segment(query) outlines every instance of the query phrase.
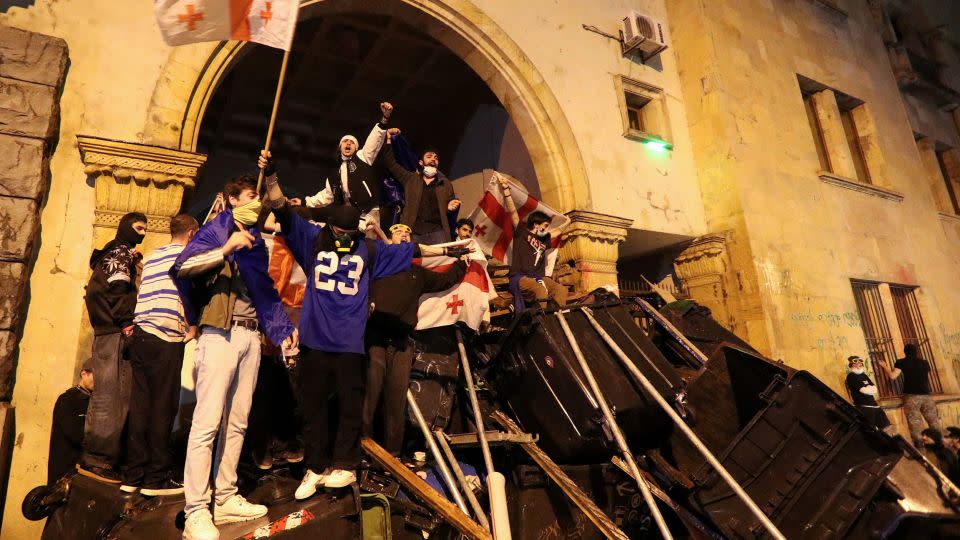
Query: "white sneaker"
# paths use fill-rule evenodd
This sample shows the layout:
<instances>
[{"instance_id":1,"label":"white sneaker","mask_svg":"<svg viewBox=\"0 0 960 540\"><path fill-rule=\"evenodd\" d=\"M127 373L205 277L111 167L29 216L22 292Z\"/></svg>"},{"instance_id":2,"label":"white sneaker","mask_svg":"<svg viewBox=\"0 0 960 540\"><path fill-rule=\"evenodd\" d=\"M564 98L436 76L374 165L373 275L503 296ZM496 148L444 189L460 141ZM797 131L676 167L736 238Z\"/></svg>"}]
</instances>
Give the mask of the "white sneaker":
<instances>
[{"instance_id":1,"label":"white sneaker","mask_svg":"<svg viewBox=\"0 0 960 540\"><path fill-rule=\"evenodd\" d=\"M265 516L268 510L266 506L262 505L252 504L239 494L232 496L222 504L214 504L214 520L217 525L221 524L246 521L256 519Z\"/></svg>"},{"instance_id":2,"label":"white sneaker","mask_svg":"<svg viewBox=\"0 0 960 540\"><path fill-rule=\"evenodd\" d=\"M306 472L302 480L295 493L295 500L304 500L314 495L318 485L324 484L330 472L330 467L318 474L309 469Z\"/></svg>"},{"instance_id":3,"label":"white sneaker","mask_svg":"<svg viewBox=\"0 0 960 540\"><path fill-rule=\"evenodd\" d=\"M219 540L219 532L212 520L210 512L204 509L196 511L187 516L182 537L185 540Z\"/></svg>"},{"instance_id":4,"label":"white sneaker","mask_svg":"<svg viewBox=\"0 0 960 540\"><path fill-rule=\"evenodd\" d=\"M327 488L333 488L333 489L346 487L356 481L356 474L351 470L333 469L326 478L324 485Z\"/></svg>"}]
</instances>

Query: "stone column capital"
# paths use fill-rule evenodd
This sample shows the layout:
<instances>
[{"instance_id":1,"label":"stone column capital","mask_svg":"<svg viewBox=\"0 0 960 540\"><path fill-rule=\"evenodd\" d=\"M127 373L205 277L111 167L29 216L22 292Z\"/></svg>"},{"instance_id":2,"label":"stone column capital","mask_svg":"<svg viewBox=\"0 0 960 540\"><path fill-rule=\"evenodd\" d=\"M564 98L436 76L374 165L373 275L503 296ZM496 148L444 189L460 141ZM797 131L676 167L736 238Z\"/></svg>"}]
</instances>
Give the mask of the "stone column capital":
<instances>
[{"instance_id":1,"label":"stone column capital","mask_svg":"<svg viewBox=\"0 0 960 540\"><path fill-rule=\"evenodd\" d=\"M694 286L705 281L714 282L719 282L729 265L726 249L726 235L714 233L696 238L674 261L674 268L679 279L687 286Z\"/></svg>"},{"instance_id":2,"label":"stone column capital","mask_svg":"<svg viewBox=\"0 0 960 540\"><path fill-rule=\"evenodd\" d=\"M621 243L626 240L627 230L632 224L634 220L606 214L583 210L573 210L565 214L571 219L571 224L563 231L563 242L565 243L579 236L585 236L595 241Z\"/></svg>"},{"instance_id":3,"label":"stone column capital","mask_svg":"<svg viewBox=\"0 0 960 540\"><path fill-rule=\"evenodd\" d=\"M161 147L83 135L78 135L77 140L85 173L93 178L96 195L95 229L115 229L123 215L129 212L138 211L148 216L148 232L166 232L170 218L179 212L182 204L184 193L195 186L196 179L206 159L206 155Z\"/></svg>"},{"instance_id":4,"label":"stone column capital","mask_svg":"<svg viewBox=\"0 0 960 540\"><path fill-rule=\"evenodd\" d=\"M95 176L106 175L116 178L129 178L142 182L149 182L161 186L174 182L190 188L194 187L197 176L206 159L206 155L161 147L83 135L77 135L77 141L86 173Z\"/></svg>"},{"instance_id":5,"label":"stone column capital","mask_svg":"<svg viewBox=\"0 0 960 540\"><path fill-rule=\"evenodd\" d=\"M633 220L611 215L584 210L573 210L565 214L572 220L563 233L560 250L560 261L574 260L575 266L572 278L578 290L589 291L602 286L608 286L616 289L618 284L616 266L619 255L619 244L626 240L627 231Z\"/></svg>"}]
</instances>

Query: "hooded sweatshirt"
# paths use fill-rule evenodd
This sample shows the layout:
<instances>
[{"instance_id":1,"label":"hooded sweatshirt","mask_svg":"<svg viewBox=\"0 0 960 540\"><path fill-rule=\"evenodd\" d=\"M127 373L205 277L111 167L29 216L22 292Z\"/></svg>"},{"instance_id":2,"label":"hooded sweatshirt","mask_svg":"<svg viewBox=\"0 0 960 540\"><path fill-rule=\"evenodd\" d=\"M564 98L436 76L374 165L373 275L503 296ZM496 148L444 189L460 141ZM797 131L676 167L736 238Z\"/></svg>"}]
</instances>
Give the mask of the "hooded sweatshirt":
<instances>
[{"instance_id":1,"label":"hooded sweatshirt","mask_svg":"<svg viewBox=\"0 0 960 540\"><path fill-rule=\"evenodd\" d=\"M147 221L143 214L129 213L122 217L115 237L102 248L93 250L90 260L91 276L86 287L85 302L95 336L120 332L124 328L133 324L134 313L137 297L137 280L138 264L142 256L135 248L144 238L133 229L133 223Z\"/></svg>"}]
</instances>

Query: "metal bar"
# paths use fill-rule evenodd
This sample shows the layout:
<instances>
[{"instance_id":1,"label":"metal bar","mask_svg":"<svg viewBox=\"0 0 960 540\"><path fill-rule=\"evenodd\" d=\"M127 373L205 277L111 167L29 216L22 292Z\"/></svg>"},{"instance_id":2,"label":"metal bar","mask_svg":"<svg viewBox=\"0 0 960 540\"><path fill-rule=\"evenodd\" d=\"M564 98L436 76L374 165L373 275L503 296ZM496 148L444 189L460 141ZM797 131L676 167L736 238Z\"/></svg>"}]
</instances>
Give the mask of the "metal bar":
<instances>
[{"instance_id":1,"label":"metal bar","mask_svg":"<svg viewBox=\"0 0 960 540\"><path fill-rule=\"evenodd\" d=\"M483 510L473 491L467 483L465 476L442 430L435 430L434 433L441 449L449 462L453 472L463 491L479 523L486 529L490 529L489 523Z\"/></svg>"},{"instance_id":2,"label":"metal bar","mask_svg":"<svg viewBox=\"0 0 960 540\"><path fill-rule=\"evenodd\" d=\"M655 320L675 339L703 365L707 363L708 357L701 351L665 317L645 300L639 298L635 300L639 306Z\"/></svg>"},{"instance_id":3,"label":"metal bar","mask_svg":"<svg viewBox=\"0 0 960 540\"><path fill-rule=\"evenodd\" d=\"M601 410L623 456L629 467L631 476L635 479L646 503L659 528L662 535L666 540L672 540L672 535L645 480L642 476L624 436L617 423L610 409L606 399L602 393L572 331L565 319L561 310L555 314L588 382L590 388L600 405Z\"/></svg>"},{"instance_id":4,"label":"metal bar","mask_svg":"<svg viewBox=\"0 0 960 540\"><path fill-rule=\"evenodd\" d=\"M766 530L777 540L786 540L784 536L729 473L698 437L657 391L650 381L636 367L594 318L588 308L581 308L595 329L609 346L621 360L628 370L668 415L702 455L734 492L746 505L752 514L759 519Z\"/></svg>"},{"instance_id":5,"label":"metal bar","mask_svg":"<svg viewBox=\"0 0 960 540\"><path fill-rule=\"evenodd\" d=\"M493 474L495 472L488 443L485 436L485 430L482 415L476 393L473 378L465 348L463 342L461 333L458 327L456 333L461 362L464 371L464 375L467 385L469 398L474 414L474 419L485 465L488 475Z\"/></svg>"},{"instance_id":6,"label":"metal bar","mask_svg":"<svg viewBox=\"0 0 960 540\"><path fill-rule=\"evenodd\" d=\"M427 442L429 448L437 465L440 470L441 475L456 503L464 513L469 516L469 512L465 503L459 492L451 474L445 463L432 433L425 421L418 405L411 391L408 388L407 395L407 402Z\"/></svg>"}]
</instances>

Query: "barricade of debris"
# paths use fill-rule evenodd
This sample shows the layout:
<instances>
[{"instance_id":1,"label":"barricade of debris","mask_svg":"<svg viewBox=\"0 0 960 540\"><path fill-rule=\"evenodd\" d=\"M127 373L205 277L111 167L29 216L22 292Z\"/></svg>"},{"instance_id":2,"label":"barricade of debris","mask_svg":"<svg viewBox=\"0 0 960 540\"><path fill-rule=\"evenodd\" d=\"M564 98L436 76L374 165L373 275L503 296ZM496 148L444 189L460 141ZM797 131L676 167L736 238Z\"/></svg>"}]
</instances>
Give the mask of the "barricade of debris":
<instances>
[{"instance_id":1,"label":"barricade of debris","mask_svg":"<svg viewBox=\"0 0 960 540\"><path fill-rule=\"evenodd\" d=\"M766 358L714 321L707 310L690 301L666 302L656 296L621 299L597 290L577 304L554 310L531 310L514 317L507 296L494 301L492 325L477 336L449 327L418 343L408 402L411 419L407 437L426 454L404 464L367 438L362 445L368 459L355 485L339 490L323 491L303 502L292 498L302 471L290 464L265 473L253 467L243 470L242 490L250 501L269 505L269 515L261 520L221 526L221 538L363 538L367 539L478 538L857 538L955 537L960 534L957 488L908 443L868 426L858 410L812 375ZM43 539L142 538L152 540L181 537L183 497L142 497L75 474L34 492L24 502L25 516L41 519L49 515ZM492 267L494 283L505 278Z\"/></svg>"}]
</instances>

